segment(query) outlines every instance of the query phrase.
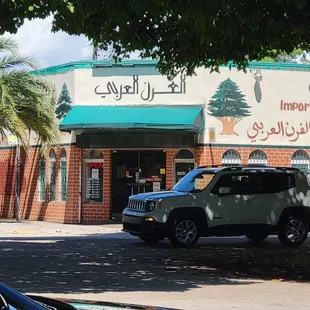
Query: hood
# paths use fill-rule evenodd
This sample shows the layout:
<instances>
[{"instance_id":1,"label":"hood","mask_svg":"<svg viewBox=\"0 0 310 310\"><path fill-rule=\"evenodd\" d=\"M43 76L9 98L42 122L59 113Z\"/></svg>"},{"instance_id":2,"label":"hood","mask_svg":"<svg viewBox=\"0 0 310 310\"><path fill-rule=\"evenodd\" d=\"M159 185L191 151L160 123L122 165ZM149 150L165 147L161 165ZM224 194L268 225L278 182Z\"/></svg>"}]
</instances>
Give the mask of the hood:
<instances>
[{"instance_id":1,"label":"hood","mask_svg":"<svg viewBox=\"0 0 310 310\"><path fill-rule=\"evenodd\" d=\"M25 296L27 296L36 301L44 304L47 306L55 307L56 309L75 310L179 310L177 309L168 308L162 307L157 307L142 305L125 304L116 302L108 302L88 300L79 300L63 298L57 299L52 298L48 297L29 294Z\"/></svg>"},{"instance_id":2,"label":"hood","mask_svg":"<svg viewBox=\"0 0 310 310\"><path fill-rule=\"evenodd\" d=\"M180 192L171 190L171 191L152 192L148 193L137 194L137 195L130 196L130 198L135 199L143 200L152 199L160 199L172 197L185 196L189 194L185 192Z\"/></svg>"}]
</instances>

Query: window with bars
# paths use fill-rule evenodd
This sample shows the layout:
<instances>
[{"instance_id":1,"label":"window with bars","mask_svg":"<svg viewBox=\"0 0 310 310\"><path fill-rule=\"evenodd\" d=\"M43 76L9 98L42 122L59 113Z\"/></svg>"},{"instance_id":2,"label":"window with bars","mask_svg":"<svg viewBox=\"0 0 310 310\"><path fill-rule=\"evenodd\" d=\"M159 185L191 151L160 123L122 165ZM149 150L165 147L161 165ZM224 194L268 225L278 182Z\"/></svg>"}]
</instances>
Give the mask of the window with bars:
<instances>
[{"instance_id":1,"label":"window with bars","mask_svg":"<svg viewBox=\"0 0 310 310\"><path fill-rule=\"evenodd\" d=\"M56 155L54 151L51 151L49 160L50 162L50 185L49 191L50 197L50 201L55 201L56 199Z\"/></svg>"},{"instance_id":2,"label":"window with bars","mask_svg":"<svg viewBox=\"0 0 310 310\"><path fill-rule=\"evenodd\" d=\"M45 201L46 185L46 165L45 158L43 157L40 158L39 169L39 200L41 201Z\"/></svg>"},{"instance_id":3,"label":"window with bars","mask_svg":"<svg viewBox=\"0 0 310 310\"><path fill-rule=\"evenodd\" d=\"M309 170L309 155L304 151L296 151L292 156L291 163L291 167L300 169L300 170L304 172L308 172Z\"/></svg>"},{"instance_id":4,"label":"window with bars","mask_svg":"<svg viewBox=\"0 0 310 310\"><path fill-rule=\"evenodd\" d=\"M240 166L241 164L241 158L240 153L235 150L231 149L226 151L225 152L222 157L222 165L225 166Z\"/></svg>"},{"instance_id":5,"label":"window with bars","mask_svg":"<svg viewBox=\"0 0 310 310\"><path fill-rule=\"evenodd\" d=\"M60 158L60 197L61 201L66 201L67 199L67 159L65 150L62 150Z\"/></svg>"},{"instance_id":6,"label":"window with bars","mask_svg":"<svg viewBox=\"0 0 310 310\"><path fill-rule=\"evenodd\" d=\"M263 151L259 150L256 150L252 152L249 157L248 164L252 166L267 166L267 156Z\"/></svg>"}]
</instances>

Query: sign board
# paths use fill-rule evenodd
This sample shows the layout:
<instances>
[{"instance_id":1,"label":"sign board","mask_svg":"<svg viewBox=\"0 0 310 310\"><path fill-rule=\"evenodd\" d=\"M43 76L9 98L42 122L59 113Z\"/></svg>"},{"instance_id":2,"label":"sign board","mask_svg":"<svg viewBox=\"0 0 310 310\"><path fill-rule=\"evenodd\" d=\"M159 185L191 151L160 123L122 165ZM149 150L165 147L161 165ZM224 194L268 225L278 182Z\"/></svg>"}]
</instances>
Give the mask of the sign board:
<instances>
[{"instance_id":1,"label":"sign board","mask_svg":"<svg viewBox=\"0 0 310 310\"><path fill-rule=\"evenodd\" d=\"M160 191L160 182L153 182L153 192L157 192Z\"/></svg>"}]
</instances>

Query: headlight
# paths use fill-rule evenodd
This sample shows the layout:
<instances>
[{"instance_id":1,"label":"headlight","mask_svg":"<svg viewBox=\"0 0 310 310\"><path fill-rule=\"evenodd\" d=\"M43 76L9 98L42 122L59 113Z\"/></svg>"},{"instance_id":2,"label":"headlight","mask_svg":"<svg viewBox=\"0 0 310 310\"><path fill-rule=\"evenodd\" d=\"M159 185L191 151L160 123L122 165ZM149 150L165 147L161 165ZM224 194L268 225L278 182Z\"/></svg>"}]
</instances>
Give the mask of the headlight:
<instances>
[{"instance_id":1,"label":"headlight","mask_svg":"<svg viewBox=\"0 0 310 310\"><path fill-rule=\"evenodd\" d=\"M157 207L156 201L147 201L146 206L146 210L150 212L156 209L156 205Z\"/></svg>"}]
</instances>

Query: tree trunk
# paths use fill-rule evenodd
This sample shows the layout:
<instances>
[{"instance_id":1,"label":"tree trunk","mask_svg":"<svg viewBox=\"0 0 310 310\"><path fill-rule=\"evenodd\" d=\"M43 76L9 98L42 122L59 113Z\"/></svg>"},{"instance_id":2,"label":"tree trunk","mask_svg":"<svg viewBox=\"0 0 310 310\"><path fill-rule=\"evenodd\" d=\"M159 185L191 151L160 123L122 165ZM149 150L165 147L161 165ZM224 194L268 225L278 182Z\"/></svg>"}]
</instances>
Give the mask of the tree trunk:
<instances>
[{"instance_id":1,"label":"tree trunk","mask_svg":"<svg viewBox=\"0 0 310 310\"><path fill-rule=\"evenodd\" d=\"M222 132L221 131L220 135L239 135L234 131L234 127L240 120L241 122L241 118L229 117L218 117L217 119L222 123L223 127Z\"/></svg>"}]
</instances>

